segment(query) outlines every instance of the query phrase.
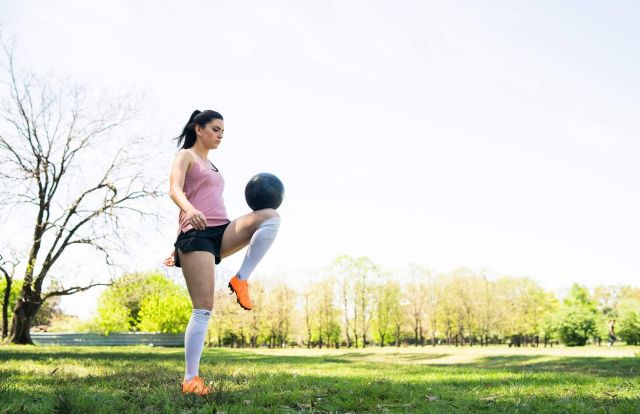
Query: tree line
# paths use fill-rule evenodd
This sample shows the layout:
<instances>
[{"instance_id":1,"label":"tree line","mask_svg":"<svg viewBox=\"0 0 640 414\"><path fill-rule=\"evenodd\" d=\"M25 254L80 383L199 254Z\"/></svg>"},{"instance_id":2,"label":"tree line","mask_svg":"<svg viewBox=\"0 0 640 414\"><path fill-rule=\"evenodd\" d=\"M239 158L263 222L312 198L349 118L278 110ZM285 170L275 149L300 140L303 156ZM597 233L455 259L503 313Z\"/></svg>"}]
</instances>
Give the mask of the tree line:
<instances>
[{"instance_id":1,"label":"tree line","mask_svg":"<svg viewBox=\"0 0 640 414\"><path fill-rule=\"evenodd\" d=\"M413 265L399 272L384 271L369 258L342 256L336 259L323 278L307 283L302 289L295 289L284 282L254 281L250 289L255 307L251 312L242 311L224 289L216 291L214 310L208 336L209 346L252 347L346 347L426 345L485 346L491 344L505 344L511 346L549 346L561 342L568 345L598 344L607 338L608 321L617 320L617 335L629 344L640 344L640 288L625 286L599 286L591 291L575 283L563 299L542 288L534 279L526 277L509 277L489 278L480 272L462 268L436 275L424 267ZM158 273L124 274L100 295L95 319L72 328L104 333L130 331L183 333L190 316L191 304L185 287Z\"/></svg>"}]
</instances>

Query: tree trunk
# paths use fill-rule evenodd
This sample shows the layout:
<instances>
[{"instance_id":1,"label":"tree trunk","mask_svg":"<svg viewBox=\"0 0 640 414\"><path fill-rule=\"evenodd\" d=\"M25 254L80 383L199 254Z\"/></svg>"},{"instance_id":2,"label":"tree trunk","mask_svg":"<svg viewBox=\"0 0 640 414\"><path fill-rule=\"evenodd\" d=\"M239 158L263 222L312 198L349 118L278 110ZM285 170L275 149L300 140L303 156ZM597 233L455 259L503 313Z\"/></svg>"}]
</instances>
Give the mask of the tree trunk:
<instances>
[{"instance_id":1,"label":"tree trunk","mask_svg":"<svg viewBox=\"0 0 640 414\"><path fill-rule=\"evenodd\" d=\"M351 341L349 329L348 307L347 299L346 298L346 294L343 294L345 299L344 300L344 304L345 324L346 344L347 348L351 348Z\"/></svg>"},{"instance_id":2,"label":"tree trunk","mask_svg":"<svg viewBox=\"0 0 640 414\"><path fill-rule=\"evenodd\" d=\"M30 335L31 324L37 312L42 304L40 298L34 298L32 294L32 297L26 300L19 298L15 308L14 313L11 332L9 342L16 344L33 344Z\"/></svg>"},{"instance_id":3,"label":"tree trunk","mask_svg":"<svg viewBox=\"0 0 640 414\"><path fill-rule=\"evenodd\" d=\"M6 338L8 335L8 309L9 305L10 293L12 285L12 279L9 277L5 277L6 282L6 286L4 294L3 306L2 311L2 339Z\"/></svg>"}]
</instances>

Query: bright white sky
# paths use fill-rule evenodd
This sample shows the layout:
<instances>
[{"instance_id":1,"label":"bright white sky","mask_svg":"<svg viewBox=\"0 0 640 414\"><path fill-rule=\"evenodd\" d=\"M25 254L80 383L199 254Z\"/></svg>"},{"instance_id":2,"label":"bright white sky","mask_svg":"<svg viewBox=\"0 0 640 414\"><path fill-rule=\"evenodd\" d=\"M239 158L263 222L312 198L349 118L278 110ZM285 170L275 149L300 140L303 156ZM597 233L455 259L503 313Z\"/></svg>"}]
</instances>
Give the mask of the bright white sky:
<instances>
[{"instance_id":1,"label":"bright white sky","mask_svg":"<svg viewBox=\"0 0 640 414\"><path fill-rule=\"evenodd\" d=\"M259 171L273 172L284 181L287 191L281 211L284 220L278 240L258 274L288 273L290 280L306 278L306 269L326 266L339 254L366 255L387 268L399 268L412 261L439 272L462 266L491 269L495 275L531 275L547 288L560 289L575 281L586 284L638 284L640 240L640 162L640 76L640 3L632 1L445 2L399 1L248 2L244 1L115 1L103 2L6 0L0 3L0 23L4 36L16 39L18 63L41 73L51 72L113 92L133 91L146 94L143 115L148 121L149 150L157 163L148 170L167 175L174 150L172 141L194 109L214 109L224 114L226 134L222 147L209 156L225 175L227 210L234 217L247 212L242 193L247 178ZM138 243L129 270L156 269L173 244L178 209L165 199L165 228ZM96 294L65 299L68 307L83 300L91 308ZM240 264L240 255L225 262L230 269Z\"/></svg>"}]
</instances>

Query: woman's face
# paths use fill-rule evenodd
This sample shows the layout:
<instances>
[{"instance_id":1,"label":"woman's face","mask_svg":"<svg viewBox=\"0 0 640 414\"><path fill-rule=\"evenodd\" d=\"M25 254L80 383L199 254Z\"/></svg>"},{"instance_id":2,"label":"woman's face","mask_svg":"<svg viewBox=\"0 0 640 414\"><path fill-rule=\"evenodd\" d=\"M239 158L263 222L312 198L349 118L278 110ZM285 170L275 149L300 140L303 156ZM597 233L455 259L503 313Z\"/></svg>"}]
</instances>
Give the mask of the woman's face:
<instances>
[{"instance_id":1,"label":"woman's face","mask_svg":"<svg viewBox=\"0 0 640 414\"><path fill-rule=\"evenodd\" d=\"M223 137L224 131L224 122L219 119L214 119L208 123L203 127L196 125L195 129L196 131L197 139L208 149L216 149L219 145Z\"/></svg>"}]
</instances>

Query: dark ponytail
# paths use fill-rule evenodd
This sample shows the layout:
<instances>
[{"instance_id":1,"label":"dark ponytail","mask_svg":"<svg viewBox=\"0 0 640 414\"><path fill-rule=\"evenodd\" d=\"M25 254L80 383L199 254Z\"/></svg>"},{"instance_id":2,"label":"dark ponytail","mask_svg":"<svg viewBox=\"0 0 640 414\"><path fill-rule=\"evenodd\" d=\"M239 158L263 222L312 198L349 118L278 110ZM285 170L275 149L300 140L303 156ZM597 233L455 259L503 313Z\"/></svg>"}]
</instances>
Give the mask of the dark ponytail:
<instances>
[{"instance_id":1,"label":"dark ponytail","mask_svg":"<svg viewBox=\"0 0 640 414\"><path fill-rule=\"evenodd\" d=\"M196 137L195 126L199 125L203 127L213 120L218 119L223 120L222 115L216 111L208 110L203 111L195 110L190 117L181 134L174 139L177 140L177 147L181 147L183 149L191 148L196 142Z\"/></svg>"}]
</instances>

